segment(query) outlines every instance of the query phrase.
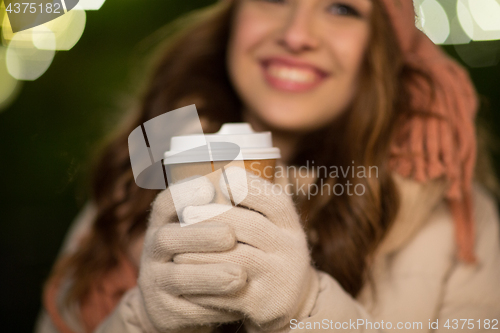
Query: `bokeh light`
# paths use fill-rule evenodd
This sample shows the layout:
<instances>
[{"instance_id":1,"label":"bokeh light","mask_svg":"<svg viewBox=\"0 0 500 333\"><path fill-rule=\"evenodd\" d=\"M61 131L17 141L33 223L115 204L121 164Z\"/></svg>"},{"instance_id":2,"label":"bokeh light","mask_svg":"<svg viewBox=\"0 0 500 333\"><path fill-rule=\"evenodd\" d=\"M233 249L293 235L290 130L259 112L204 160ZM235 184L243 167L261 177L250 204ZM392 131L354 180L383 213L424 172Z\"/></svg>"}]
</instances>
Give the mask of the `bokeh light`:
<instances>
[{"instance_id":1,"label":"bokeh light","mask_svg":"<svg viewBox=\"0 0 500 333\"><path fill-rule=\"evenodd\" d=\"M78 4L82 9L87 10L99 10L102 6L104 4L105 0L80 0Z\"/></svg>"},{"instance_id":2,"label":"bokeh light","mask_svg":"<svg viewBox=\"0 0 500 333\"><path fill-rule=\"evenodd\" d=\"M32 28L18 33L16 33L8 45L6 53L6 59L7 69L11 76L18 80L35 80L45 73L50 66L55 55L56 39L54 34L52 33L52 38L49 37L51 33L50 31L46 31L46 45L51 45L53 49L45 50L37 49L34 45L32 39L29 42L26 37L32 34Z\"/></svg>"},{"instance_id":3,"label":"bokeh light","mask_svg":"<svg viewBox=\"0 0 500 333\"><path fill-rule=\"evenodd\" d=\"M33 28L33 44L39 49L46 50L70 50L78 42L84 31L86 22L86 12L77 6L66 14L46 23ZM55 35L55 45L52 43L52 39Z\"/></svg>"},{"instance_id":4,"label":"bokeh light","mask_svg":"<svg viewBox=\"0 0 500 333\"><path fill-rule=\"evenodd\" d=\"M500 4L495 0L468 0L469 8L471 12L472 16L481 29L485 31L500 31Z\"/></svg>"},{"instance_id":5,"label":"bokeh light","mask_svg":"<svg viewBox=\"0 0 500 333\"><path fill-rule=\"evenodd\" d=\"M52 61L55 51L66 51L72 49L79 41L85 29L86 21L86 10L99 10L106 0L80 0L77 6L66 14L42 25L14 34L11 29L9 19L5 11L4 3L0 2L0 19L2 44L7 47L6 56L8 73L18 80L34 80L44 73ZM500 40L500 0L413 0L417 15L416 24L435 44L450 44L455 45L468 44L472 41L483 41ZM458 53L462 55L467 59L471 58L472 53L468 52L466 57L463 46ZM485 54L491 54L490 58L497 56L493 51ZM489 60L482 63L492 63ZM471 63L477 64L476 60Z\"/></svg>"},{"instance_id":6,"label":"bokeh light","mask_svg":"<svg viewBox=\"0 0 500 333\"><path fill-rule=\"evenodd\" d=\"M442 45L453 45L458 55L468 66L473 68L494 66L500 62L500 0L413 0L416 14L416 26L425 33L434 43Z\"/></svg>"},{"instance_id":7,"label":"bokeh light","mask_svg":"<svg viewBox=\"0 0 500 333\"><path fill-rule=\"evenodd\" d=\"M500 26L498 26L498 29L494 29L496 25L494 21L500 24L500 16L495 17L497 18L491 17L488 13L484 12L489 9L494 13L496 12L494 3L493 5L489 2L485 2L485 0L477 0L473 1L467 0L460 0L466 5L471 14L473 18L474 24L474 33L473 40L478 41L487 41L496 40L500 39ZM486 23L481 22L479 21L483 19L487 21ZM485 7L478 6L478 4L481 5L482 3Z\"/></svg>"},{"instance_id":8,"label":"bokeh light","mask_svg":"<svg viewBox=\"0 0 500 333\"><path fill-rule=\"evenodd\" d=\"M457 15L460 25L463 30L471 40L474 38L474 23L473 19L469 10L462 0L458 0L460 1L457 1Z\"/></svg>"},{"instance_id":9,"label":"bokeh light","mask_svg":"<svg viewBox=\"0 0 500 333\"><path fill-rule=\"evenodd\" d=\"M0 45L0 111L5 110L15 98L20 89L21 84L14 78L8 73L6 62L6 53L7 49Z\"/></svg>"},{"instance_id":10,"label":"bokeh light","mask_svg":"<svg viewBox=\"0 0 500 333\"><path fill-rule=\"evenodd\" d=\"M86 21L86 13L82 6L78 5L64 15L53 20L33 28L21 31L17 33L13 33L8 16L5 11L5 7L2 2L0 13L1 35L2 43L6 48L5 56L3 62L6 66L7 71L14 80L35 80L45 73L50 66L54 57L56 51L66 51L71 49L80 39L85 29ZM104 1L85 1L87 8L99 9Z\"/></svg>"},{"instance_id":11,"label":"bokeh light","mask_svg":"<svg viewBox=\"0 0 500 333\"><path fill-rule=\"evenodd\" d=\"M2 45L7 46L10 41L14 36L14 34L11 27L9 19L7 14L6 13L3 17L1 24L2 32ZM28 37L31 38L31 35Z\"/></svg>"},{"instance_id":12,"label":"bokeh light","mask_svg":"<svg viewBox=\"0 0 500 333\"><path fill-rule=\"evenodd\" d=\"M0 1L0 25L2 24L3 20L3 16L6 14L4 2L2 1Z\"/></svg>"},{"instance_id":13,"label":"bokeh light","mask_svg":"<svg viewBox=\"0 0 500 333\"><path fill-rule=\"evenodd\" d=\"M418 28L426 33L432 41L438 44L466 44L472 41L487 41L500 39L500 0L414 0L414 3L417 16L416 24Z\"/></svg>"},{"instance_id":14,"label":"bokeh light","mask_svg":"<svg viewBox=\"0 0 500 333\"><path fill-rule=\"evenodd\" d=\"M434 43L439 44L444 43L448 38L450 34L450 23L446 12L443 8L440 3L435 0L425 0L419 7L419 11L421 16L421 28Z\"/></svg>"}]
</instances>

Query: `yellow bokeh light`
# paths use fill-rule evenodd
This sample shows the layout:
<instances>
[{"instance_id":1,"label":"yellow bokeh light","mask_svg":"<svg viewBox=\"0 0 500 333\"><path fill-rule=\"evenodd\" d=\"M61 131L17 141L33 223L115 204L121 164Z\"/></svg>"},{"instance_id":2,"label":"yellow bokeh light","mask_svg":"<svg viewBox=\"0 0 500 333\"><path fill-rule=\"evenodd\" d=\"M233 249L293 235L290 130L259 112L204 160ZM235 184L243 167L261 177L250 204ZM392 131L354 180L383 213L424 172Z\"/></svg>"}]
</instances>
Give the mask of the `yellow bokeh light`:
<instances>
[{"instance_id":1,"label":"yellow bokeh light","mask_svg":"<svg viewBox=\"0 0 500 333\"><path fill-rule=\"evenodd\" d=\"M12 31L12 30L8 16L9 15L4 15L1 22L2 27L2 44L6 46L11 39L12 39L14 34Z\"/></svg>"},{"instance_id":2,"label":"yellow bokeh light","mask_svg":"<svg viewBox=\"0 0 500 333\"><path fill-rule=\"evenodd\" d=\"M85 28L86 20L86 15L85 11L77 7L76 7L63 15L53 20L39 26L33 28L33 44L39 49L46 50L50 50L55 46L55 50L69 50L78 42L82 35ZM56 42L54 46L51 40L54 35Z\"/></svg>"},{"instance_id":3,"label":"yellow bokeh light","mask_svg":"<svg viewBox=\"0 0 500 333\"><path fill-rule=\"evenodd\" d=\"M6 48L1 46L0 47L0 111L4 109L12 102L19 91L20 85L19 81L12 77L8 72L6 64Z\"/></svg>"},{"instance_id":4,"label":"yellow bokeh light","mask_svg":"<svg viewBox=\"0 0 500 333\"><path fill-rule=\"evenodd\" d=\"M17 47L33 47L32 42L32 34L33 28L24 30L17 33L13 33L8 15L4 15L2 22L2 42L4 46L8 46L11 40L16 36L17 43Z\"/></svg>"},{"instance_id":5,"label":"yellow bokeh light","mask_svg":"<svg viewBox=\"0 0 500 333\"><path fill-rule=\"evenodd\" d=\"M0 1L0 26L3 21L3 17L6 13L4 3L3 1Z\"/></svg>"}]
</instances>

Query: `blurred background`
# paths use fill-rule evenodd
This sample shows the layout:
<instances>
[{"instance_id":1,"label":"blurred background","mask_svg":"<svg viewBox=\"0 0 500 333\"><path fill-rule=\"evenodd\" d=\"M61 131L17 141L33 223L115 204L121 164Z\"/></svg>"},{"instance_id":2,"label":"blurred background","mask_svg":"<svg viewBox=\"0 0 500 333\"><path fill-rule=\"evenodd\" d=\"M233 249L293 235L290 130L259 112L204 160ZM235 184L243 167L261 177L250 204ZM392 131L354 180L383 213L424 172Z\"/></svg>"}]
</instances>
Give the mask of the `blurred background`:
<instances>
[{"instance_id":1,"label":"blurred background","mask_svg":"<svg viewBox=\"0 0 500 333\"><path fill-rule=\"evenodd\" d=\"M0 313L3 332L31 332L39 310L42 285L48 274L71 222L88 198L89 166L98 144L130 108L131 98L143 82L137 82L145 68L144 59L151 45L152 35L175 18L194 9L209 5L213 0L132 1L128 0L81 0L75 10L41 26L14 34L11 29L4 4L0 7L1 38L0 51L0 236ZM482 99L482 105L478 120L485 124L494 137L500 126L500 0L414 0L419 16L417 24L435 43L441 44L446 51L468 68ZM493 150L495 170L500 170L500 153Z\"/></svg>"}]
</instances>

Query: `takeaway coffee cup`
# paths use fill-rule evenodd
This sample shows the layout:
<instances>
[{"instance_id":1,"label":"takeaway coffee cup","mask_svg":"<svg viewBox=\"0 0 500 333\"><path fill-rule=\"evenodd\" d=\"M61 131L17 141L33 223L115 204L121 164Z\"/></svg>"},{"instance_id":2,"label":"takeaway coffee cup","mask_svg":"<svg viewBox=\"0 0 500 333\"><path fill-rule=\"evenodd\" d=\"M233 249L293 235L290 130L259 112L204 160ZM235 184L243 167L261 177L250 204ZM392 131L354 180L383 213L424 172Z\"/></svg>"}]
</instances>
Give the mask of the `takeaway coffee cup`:
<instances>
[{"instance_id":1,"label":"takeaway coffee cup","mask_svg":"<svg viewBox=\"0 0 500 333\"><path fill-rule=\"evenodd\" d=\"M222 193L219 184L220 177L225 177L225 170L230 167L235 166L245 169L273 183L276 163L280 156L280 150L272 145L272 136L270 132L255 132L248 123L227 123L222 126L219 132L214 134L178 136L171 139L170 151L165 153L164 163L170 185L191 177L200 175L205 176L213 183L216 190L215 203L232 204Z\"/></svg>"}]
</instances>

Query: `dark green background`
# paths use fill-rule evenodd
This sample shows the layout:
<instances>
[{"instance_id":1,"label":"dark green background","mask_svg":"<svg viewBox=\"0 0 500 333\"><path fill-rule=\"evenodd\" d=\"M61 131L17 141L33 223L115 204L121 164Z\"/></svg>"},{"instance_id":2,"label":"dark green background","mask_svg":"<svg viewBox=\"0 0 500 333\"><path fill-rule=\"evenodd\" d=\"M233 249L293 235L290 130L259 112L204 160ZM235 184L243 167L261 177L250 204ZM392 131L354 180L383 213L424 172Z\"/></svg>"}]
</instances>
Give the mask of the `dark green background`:
<instances>
[{"instance_id":1,"label":"dark green background","mask_svg":"<svg viewBox=\"0 0 500 333\"><path fill-rule=\"evenodd\" d=\"M87 11L87 21L84 34L72 50L57 53L52 64L46 73L36 81L24 83L20 95L11 106L0 112L0 267L0 332L31 332L39 309L42 283L48 274L66 232L74 217L87 199L87 166L97 143L116 122L127 107L129 93L135 90L134 75L142 70L138 57L144 53L140 42L178 16L195 8L213 3L213 0L182 0L154 1L107 0L99 11Z\"/></svg>"},{"instance_id":2,"label":"dark green background","mask_svg":"<svg viewBox=\"0 0 500 333\"><path fill-rule=\"evenodd\" d=\"M108 0L99 11L88 11L86 28L81 39L71 51L57 53L51 66L43 76L34 82L25 82L17 99L10 107L0 112L0 282L0 332L31 332L40 305L41 286L49 271L66 232L74 217L87 199L88 163L97 143L118 120L128 106L130 93L137 86L132 73L141 73L143 64L139 61L143 51L140 42L174 18L197 7L211 4L212 0L185 0L155 1ZM500 126L500 66L476 69L471 72L479 92L488 97L490 103L489 112L482 112L481 117L487 120L493 132ZM498 47L498 41L479 44L488 47ZM451 54L455 54L453 47L446 47Z\"/></svg>"}]
</instances>

